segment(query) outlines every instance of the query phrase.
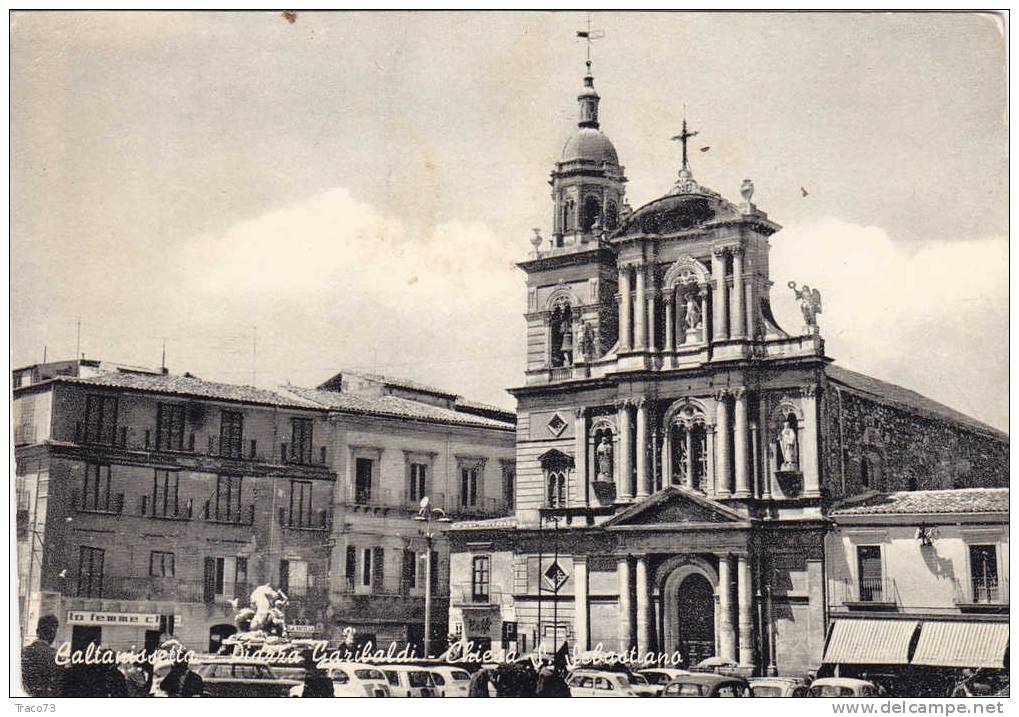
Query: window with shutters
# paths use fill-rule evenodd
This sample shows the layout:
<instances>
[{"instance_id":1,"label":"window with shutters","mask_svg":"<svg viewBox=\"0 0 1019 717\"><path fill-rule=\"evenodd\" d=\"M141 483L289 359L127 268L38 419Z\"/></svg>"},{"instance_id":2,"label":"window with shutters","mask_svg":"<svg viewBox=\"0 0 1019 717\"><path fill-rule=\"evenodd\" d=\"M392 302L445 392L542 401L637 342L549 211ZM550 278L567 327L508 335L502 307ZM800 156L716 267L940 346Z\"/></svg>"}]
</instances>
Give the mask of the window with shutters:
<instances>
[{"instance_id":1,"label":"window with shutters","mask_svg":"<svg viewBox=\"0 0 1019 717\"><path fill-rule=\"evenodd\" d=\"M490 589L490 558L487 556L475 556L472 561L472 580L471 585L472 601L476 603L486 603L489 601Z\"/></svg>"},{"instance_id":2,"label":"window with shutters","mask_svg":"<svg viewBox=\"0 0 1019 717\"><path fill-rule=\"evenodd\" d=\"M417 571L417 554L414 550L408 549L404 549L403 554L401 579L404 592L418 588Z\"/></svg>"},{"instance_id":3,"label":"window with shutters","mask_svg":"<svg viewBox=\"0 0 1019 717\"><path fill-rule=\"evenodd\" d=\"M377 546L372 549L372 588L374 592L384 592L384 548Z\"/></svg>"},{"instance_id":4,"label":"window with shutters","mask_svg":"<svg viewBox=\"0 0 1019 717\"><path fill-rule=\"evenodd\" d=\"M242 458L243 450L243 414L235 411L222 411L221 416L220 439L220 456L238 459Z\"/></svg>"},{"instance_id":5,"label":"window with shutters","mask_svg":"<svg viewBox=\"0 0 1019 717\"><path fill-rule=\"evenodd\" d=\"M883 582L881 546L857 546L858 566L859 596L860 602L882 602L886 599Z\"/></svg>"},{"instance_id":6,"label":"window with shutters","mask_svg":"<svg viewBox=\"0 0 1019 717\"><path fill-rule=\"evenodd\" d=\"M178 404L159 404L157 415L157 450L183 451L184 447L185 415L185 406Z\"/></svg>"},{"instance_id":7,"label":"window with shutters","mask_svg":"<svg viewBox=\"0 0 1019 717\"><path fill-rule=\"evenodd\" d=\"M357 548L354 546L347 546L345 558L345 576L347 589L353 590L357 574Z\"/></svg>"},{"instance_id":8,"label":"window with shutters","mask_svg":"<svg viewBox=\"0 0 1019 717\"><path fill-rule=\"evenodd\" d=\"M298 528L312 527L312 481L292 480L290 484L289 516L287 525Z\"/></svg>"},{"instance_id":9,"label":"window with shutters","mask_svg":"<svg viewBox=\"0 0 1019 717\"><path fill-rule=\"evenodd\" d=\"M408 492L409 501L413 503L418 502L427 494L427 486L426 482L427 470L427 465L423 463L410 463L409 489Z\"/></svg>"},{"instance_id":10,"label":"window with shutters","mask_svg":"<svg viewBox=\"0 0 1019 717\"><path fill-rule=\"evenodd\" d=\"M86 398L86 405L84 431L84 442L105 445L113 445L116 433L118 403L116 396L106 396L98 394L88 394Z\"/></svg>"},{"instance_id":11,"label":"window with shutters","mask_svg":"<svg viewBox=\"0 0 1019 717\"><path fill-rule=\"evenodd\" d=\"M87 546L79 546L79 565L77 587L77 595L81 597L102 597L105 550Z\"/></svg>"},{"instance_id":12,"label":"window with shutters","mask_svg":"<svg viewBox=\"0 0 1019 717\"><path fill-rule=\"evenodd\" d=\"M996 545L970 545L969 549L971 580L974 603L997 603L999 598L999 585Z\"/></svg>"},{"instance_id":13,"label":"window with shutters","mask_svg":"<svg viewBox=\"0 0 1019 717\"><path fill-rule=\"evenodd\" d=\"M504 463L503 470L503 498L505 506L509 510L515 509L515 466Z\"/></svg>"},{"instance_id":14,"label":"window with shutters","mask_svg":"<svg viewBox=\"0 0 1019 717\"><path fill-rule=\"evenodd\" d=\"M213 503L214 507L211 517L216 521L227 522L239 521L241 514L241 504L242 476L219 475L217 479L217 485Z\"/></svg>"},{"instance_id":15,"label":"window with shutters","mask_svg":"<svg viewBox=\"0 0 1019 717\"><path fill-rule=\"evenodd\" d=\"M461 478L460 501L461 507L476 507L478 504L478 489L480 469L477 467L469 468L465 467L461 469Z\"/></svg>"},{"instance_id":16,"label":"window with shutters","mask_svg":"<svg viewBox=\"0 0 1019 717\"><path fill-rule=\"evenodd\" d=\"M80 507L85 511L109 512L111 508L110 477L110 466L90 463L86 463Z\"/></svg>"},{"instance_id":17,"label":"window with shutters","mask_svg":"<svg viewBox=\"0 0 1019 717\"><path fill-rule=\"evenodd\" d=\"M180 516L179 476L177 471L172 471L161 469L155 469L153 486L151 515L158 517L176 518Z\"/></svg>"},{"instance_id":18,"label":"window with shutters","mask_svg":"<svg viewBox=\"0 0 1019 717\"><path fill-rule=\"evenodd\" d=\"M372 583L372 559L373 553L372 548L364 548L362 551L362 560L361 585L365 587L370 587Z\"/></svg>"},{"instance_id":19,"label":"window with shutters","mask_svg":"<svg viewBox=\"0 0 1019 717\"><path fill-rule=\"evenodd\" d=\"M149 575L155 577L174 577L175 573L174 555L172 552L158 551L151 551L150 556Z\"/></svg>"},{"instance_id":20,"label":"window with shutters","mask_svg":"<svg viewBox=\"0 0 1019 717\"><path fill-rule=\"evenodd\" d=\"M372 495L372 480L374 468L374 459L358 457L355 463L355 502L359 504L370 504Z\"/></svg>"},{"instance_id":21,"label":"window with shutters","mask_svg":"<svg viewBox=\"0 0 1019 717\"><path fill-rule=\"evenodd\" d=\"M290 461L302 464L310 464L312 461L313 441L313 423L312 419L306 418L292 418L292 437L290 449Z\"/></svg>"}]
</instances>

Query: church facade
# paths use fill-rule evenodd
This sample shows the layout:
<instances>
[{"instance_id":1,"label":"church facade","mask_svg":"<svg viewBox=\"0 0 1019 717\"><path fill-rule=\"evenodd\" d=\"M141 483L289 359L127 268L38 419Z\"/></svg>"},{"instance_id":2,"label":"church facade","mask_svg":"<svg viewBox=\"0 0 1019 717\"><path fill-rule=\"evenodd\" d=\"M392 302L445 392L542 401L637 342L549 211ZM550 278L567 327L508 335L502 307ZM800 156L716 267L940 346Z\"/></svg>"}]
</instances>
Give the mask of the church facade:
<instances>
[{"instance_id":1,"label":"church facade","mask_svg":"<svg viewBox=\"0 0 1019 717\"><path fill-rule=\"evenodd\" d=\"M542 644L550 652L564 641L579 652L595 649L680 654L687 665L715 656L755 672L804 673L821 663L827 631L825 541L832 524L826 512L834 501L865 492L1007 485L1008 436L917 394L832 365L818 328L820 292L788 282L800 302L804 326L788 331L779 326L770 309L769 241L781 228L753 203L753 182L744 180L734 201L696 182L687 157L687 142L694 134L682 123L683 160L676 185L666 194L634 210L626 203L626 175L612 143L599 127L599 99L589 67L579 98L580 119L551 175L553 214L551 239L535 231L532 254L518 265L527 275L527 361L524 384L510 391L518 399L516 512L512 517L456 523L451 532L451 582L467 586L450 603L450 630L480 647L527 652Z\"/></svg>"}]
</instances>

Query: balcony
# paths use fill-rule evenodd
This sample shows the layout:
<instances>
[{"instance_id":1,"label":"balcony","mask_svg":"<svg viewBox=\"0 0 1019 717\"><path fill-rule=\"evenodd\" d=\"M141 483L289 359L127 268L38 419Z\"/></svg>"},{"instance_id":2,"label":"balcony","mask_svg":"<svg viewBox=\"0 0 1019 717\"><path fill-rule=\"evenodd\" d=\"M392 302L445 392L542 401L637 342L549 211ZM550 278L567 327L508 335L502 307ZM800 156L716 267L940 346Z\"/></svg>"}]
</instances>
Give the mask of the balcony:
<instances>
[{"instance_id":1,"label":"balcony","mask_svg":"<svg viewBox=\"0 0 1019 717\"><path fill-rule=\"evenodd\" d=\"M279 508L277 517L278 523L281 527L294 530L319 531L328 531L331 527L331 510L327 509L316 510L308 514L289 511L285 508Z\"/></svg>"},{"instance_id":2,"label":"balcony","mask_svg":"<svg viewBox=\"0 0 1019 717\"><path fill-rule=\"evenodd\" d=\"M469 582L452 585L451 600L452 605L471 606L495 606L503 604L504 598L511 597L489 587L483 590L478 590Z\"/></svg>"},{"instance_id":3,"label":"balcony","mask_svg":"<svg viewBox=\"0 0 1019 717\"><path fill-rule=\"evenodd\" d=\"M140 499L140 516L154 519L180 521L190 521L193 516L193 503L191 499L187 499L184 503L166 504L153 501L153 496L143 495Z\"/></svg>"},{"instance_id":4,"label":"balcony","mask_svg":"<svg viewBox=\"0 0 1019 717\"><path fill-rule=\"evenodd\" d=\"M123 513L124 501L124 493L111 494L100 496L97 501L91 496L87 497L76 493L73 500L73 506L76 511L82 513L92 513L110 515L120 515Z\"/></svg>"},{"instance_id":5,"label":"balcony","mask_svg":"<svg viewBox=\"0 0 1019 717\"><path fill-rule=\"evenodd\" d=\"M963 581L958 579L954 580L954 602L961 610L973 612L988 611L999 611L1009 606L1009 589L1008 580L990 576Z\"/></svg>"},{"instance_id":6,"label":"balcony","mask_svg":"<svg viewBox=\"0 0 1019 717\"><path fill-rule=\"evenodd\" d=\"M203 505L202 518L205 522L228 525L250 526L254 524L255 505L251 504L244 506L231 506L230 509L225 509L221 506L218 511L214 501L210 500Z\"/></svg>"},{"instance_id":7,"label":"balcony","mask_svg":"<svg viewBox=\"0 0 1019 717\"><path fill-rule=\"evenodd\" d=\"M851 610L895 610L899 602L897 590L894 579L883 577L881 578L863 578L856 581L846 578L832 584L832 593L833 603L842 605Z\"/></svg>"},{"instance_id":8,"label":"balcony","mask_svg":"<svg viewBox=\"0 0 1019 717\"><path fill-rule=\"evenodd\" d=\"M319 447L308 446L306 450L302 451L294 444L280 443L280 462L284 464L290 464L314 466L323 466L327 465L327 450L326 446L317 446Z\"/></svg>"},{"instance_id":9,"label":"balcony","mask_svg":"<svg viewBox=\"0 0 1019 717\"><path fill-rule=\"evenodd\" d=\"M82 586L75 585L71 590L81 587L77 592L78 597L100 598L114 600L145 600L184 603L205 603L226 602L236 594L245 603L250 592L245 585L237 585L229 595L215 595L213 586L207 586L203 580L185 580L172 577L137 576L113 576L105 575L99 580L93 579L87 589Z\"/></svg>"}]
</instances>

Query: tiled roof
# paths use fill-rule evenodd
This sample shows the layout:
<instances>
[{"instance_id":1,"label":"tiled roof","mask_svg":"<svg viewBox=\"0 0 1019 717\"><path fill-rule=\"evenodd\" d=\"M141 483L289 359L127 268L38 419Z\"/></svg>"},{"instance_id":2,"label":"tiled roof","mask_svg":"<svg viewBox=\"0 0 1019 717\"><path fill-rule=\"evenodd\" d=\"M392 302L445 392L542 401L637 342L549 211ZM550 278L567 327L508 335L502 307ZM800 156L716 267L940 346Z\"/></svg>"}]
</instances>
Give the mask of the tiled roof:
<instances>
[{"instance_id":1,"label":"tiled roof","mask_svg":"<svg viewBox=\"0 0 1019 717\"><path fill-rule=\"evenodd\" d=\"M851 498L835 505L829 513L831 516L850 515L921 514L979 513L1009 513L1009 488L968 488L966 489L919 491L872 494Z\"/></svg>"},{"instance_id":2,"label":"tiled roof","mask_svg":"<svg viewBox=\"0 0 1019 717\"><path fill-rule=\"evenodd\" d=\"M465 426L507 430L516 430L513 424L431 405L393 396L368 396L352 393L289 386L285 389L299 398L332 410L347 413L391 417Z\"/></svg>"},{"instance_id":3,"label":"tiled roof","mask_svg":"<svg viewBox=\"0 0 1019 717\"><path fill-rule=\"evenodd\" d=\"M61 376L53 380L63 382L181 396L224 400L267 405L315 409L322 409L312 402L295 397L290 397L270 390L244 385L227 384L208 381L191 376L114 372L110 372L88 377L75 377Z\"/></svg>"},{"instance_id":4,"label":"tiled roof","mask_svg":"<svg viewBox=\"0 0 1019 717\"><path fill-rule=\"evenodd\" d=\"M472 530L495 529L513 529L517 527L517 522L514 516L474 520L470 520L454 522L450 527L451 530Z\"/></svg>"},{"instance_id":5,"label":"tiled roof","mask_svg":"<svg viewBox=\"0 0 1019 717\"><path fill-rule=\"evenodd\" d=\"M457 397L457 393L424 384L413 380L365 372L345 370L341 374L353 376L368 380L375 381L384 385L443 396L451 398Z\"/></svg>"},{"instance_id":6,"label":"tiled roof","mask_svg":"<svg viewBox=\"0 0 1019 717\"><path fill-rule=\"evenodd\" d=\"M857 392L865 394L877 402L902 406L908 409L932 415L937 418L959 424L982 433L989 433L1002 440L1008 440L1008 434L962 413L926 397L916 392L830 363L825 369L829 379Z\"/></svg>"}]
</instances>

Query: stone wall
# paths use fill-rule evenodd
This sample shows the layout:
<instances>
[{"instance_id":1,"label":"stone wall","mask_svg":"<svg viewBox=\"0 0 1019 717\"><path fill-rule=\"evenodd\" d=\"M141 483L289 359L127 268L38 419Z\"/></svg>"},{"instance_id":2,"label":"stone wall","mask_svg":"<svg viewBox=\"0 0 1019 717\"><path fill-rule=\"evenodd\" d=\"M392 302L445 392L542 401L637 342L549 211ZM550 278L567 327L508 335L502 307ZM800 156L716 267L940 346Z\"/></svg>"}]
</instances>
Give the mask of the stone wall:
<instances>
[{"instance_id":1,"label":"stone wall","mask_svg":"<svg viewBox=\"0 0 1019 717\"><path fill-rule=\"evenodd\" d=\"M870 491L896 491L1008 486L1009 445L1006 439L893 405L881 403L834 383L829 383L823 395L823 435L824 489L827 498L838 499Z\"/></svg>"}]
</instances>

